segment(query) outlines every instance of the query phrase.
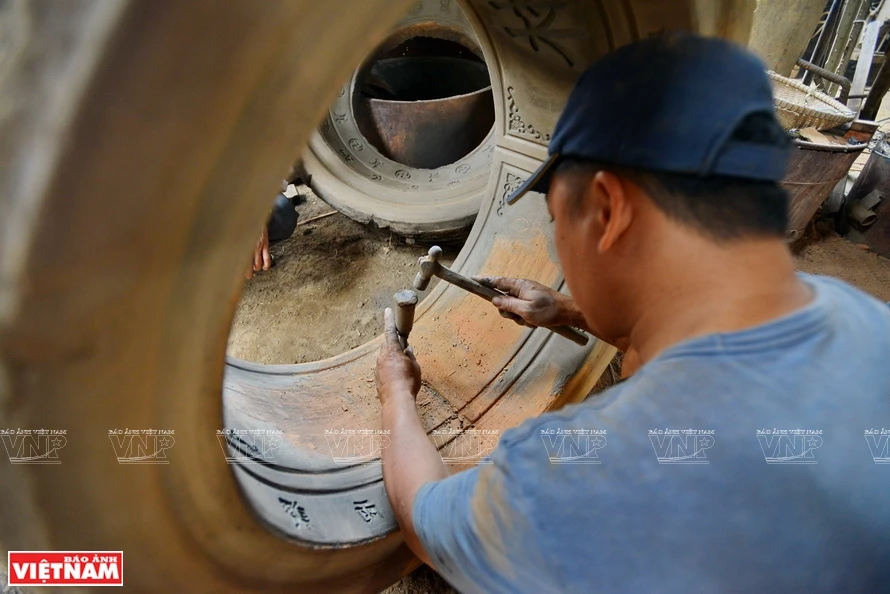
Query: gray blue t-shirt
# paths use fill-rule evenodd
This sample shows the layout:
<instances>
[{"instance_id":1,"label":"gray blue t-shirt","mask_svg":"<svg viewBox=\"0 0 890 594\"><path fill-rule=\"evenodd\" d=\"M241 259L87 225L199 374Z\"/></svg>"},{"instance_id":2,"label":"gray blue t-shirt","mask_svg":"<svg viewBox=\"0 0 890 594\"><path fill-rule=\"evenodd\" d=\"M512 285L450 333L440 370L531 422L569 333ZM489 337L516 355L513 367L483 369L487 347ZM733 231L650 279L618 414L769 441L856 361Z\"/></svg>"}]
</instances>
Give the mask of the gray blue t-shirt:
<instances>
[{"instance_id":1,"label":"gray blue t-shirt","mask_svg":"<svg viewBox=\"0 0 890 594\"><path fill-rule=\"evenodd\" d=\"M488 463L421 487L413 506L415 528L437 571L462 592L678 592L890 592L890 308L839 280L801 275L816 293L812 302L795 313L745 331L699 337L666 350L629 379L581 403L530 420L504 434Z\"/></svg>"}]
</instances>

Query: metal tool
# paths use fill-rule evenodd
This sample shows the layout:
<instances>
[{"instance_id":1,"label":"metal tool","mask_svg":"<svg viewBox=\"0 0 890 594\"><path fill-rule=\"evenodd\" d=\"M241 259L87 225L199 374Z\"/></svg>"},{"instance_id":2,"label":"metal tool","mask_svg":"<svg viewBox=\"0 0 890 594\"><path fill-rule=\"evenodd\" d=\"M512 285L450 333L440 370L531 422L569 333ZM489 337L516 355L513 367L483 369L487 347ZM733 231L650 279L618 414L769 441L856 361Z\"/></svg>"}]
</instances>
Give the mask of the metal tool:
<instances>
[{"instance_id":1,"label":"metal tool","mask_svg":"<svg viewBox=\"0 0 890 594\"><path fill-rule=\"evenodd\" d=\"M458 274L444 266L438 261L443 251L439 246L434 246L429 249L428 255L419 259L420 270L415 277L413 285L417 290L426 290L432 277L436 276L449 283L457 286L490 302L494 297L503 296L504 294L481 284L471 279ZM545 328L555 333L582 346L586 345L589 340L587 335L574 328L567 326ZM512 319L519 318L511 314ZM517 319L522 323L521 319Z\"/></svg>"},{"instance_id":2,"label":"metal tool","mask_svg":"<svg viewBox=\"0 0 890 594\"><path fill-rule=\"evenodd\" d=\"M413 326L416 305L418 301L418 297L416 293L409 289L397 291L394 296L394 300L396 305L395 312L395 323L402 349L406 349L408 345L408 337Z\"/></svg>"}]
</instances>

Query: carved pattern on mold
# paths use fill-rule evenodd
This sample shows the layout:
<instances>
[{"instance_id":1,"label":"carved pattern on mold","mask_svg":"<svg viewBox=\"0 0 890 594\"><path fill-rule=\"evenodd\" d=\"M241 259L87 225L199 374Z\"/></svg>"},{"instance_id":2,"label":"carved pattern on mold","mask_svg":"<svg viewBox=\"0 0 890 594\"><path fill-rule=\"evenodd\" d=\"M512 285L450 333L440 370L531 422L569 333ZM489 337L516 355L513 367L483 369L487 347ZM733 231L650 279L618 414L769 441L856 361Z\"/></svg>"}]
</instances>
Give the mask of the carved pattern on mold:
<instances>
[{"instance_id":1,"label":"carved pattern on mold","mask_svg":"<svg viewBox=\"0 0 890 594\"><path fill-rule=\"evenodd\" d=\"M506 206L506 197L516 191L524 180L518 176L508 172L505 177L505 181L502 187L503 190L500 198L498 207L496 211L497 216L502 216L504 207Z\"/></svg>"},{"instance_id":2,"label":"carved pattern on mold","mask_svg":"<svg viewBox=\"0 0 890 594\"><path fill-rule=\"evenodd\" d=\"M359 514L363 521L367 523L371 522L373 518L380 517L379 511L377 509L375 504L371 503L367 500L362 500L353 502L355 511Z\"/></svg>"},{"instance_id":3,"label":"carved pattern on mold","mask_svg":"<svg viewBox=\"0 0 890 594\"><path fill-rule=\"evenodd\" d=\"M513 96L514 88L508 85L506 91L509 115L509 121L508 126L509 130L519 135L529 136L534 139L549 142L551 138L551 134L539 132L534 126L523 121L522 117L516 104Z\"/></svg>"},{"instance_id":4,"label":"carved pattern on mold","mask_svg":"<svg viewBox=\"0 0 890 594\"><path fill-rule=\"evenodd\" d=\"M505 11L517 21L516 26L502 26L503 30L513 39L526 42L534 52L541 53L542 48L546 48L551 52L559 57L572 69L576 64L565 47L555 40L562 40L586 37L587 33L581 29L569 28L552 28L557 17L558 10L572 4L567 0L490 0L487 4L496 11Z\"/></svg>"}]
</instances>

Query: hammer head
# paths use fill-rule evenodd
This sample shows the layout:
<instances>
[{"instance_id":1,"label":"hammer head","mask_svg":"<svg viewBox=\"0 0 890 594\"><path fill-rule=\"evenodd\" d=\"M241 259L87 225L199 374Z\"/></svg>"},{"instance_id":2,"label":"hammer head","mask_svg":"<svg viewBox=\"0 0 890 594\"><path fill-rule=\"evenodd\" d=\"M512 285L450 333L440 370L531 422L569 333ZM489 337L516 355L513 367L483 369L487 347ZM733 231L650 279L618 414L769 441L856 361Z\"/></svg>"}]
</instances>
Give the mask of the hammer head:
<instances>
[{"instance_id":1,"label":"hammer head","mask_svg":"<svg viewBox=\"0 0 890 594\"><path fill-rule=\"evenodd\" d=\"M426 290L428 286L431 279L425 276L423 270L420 270L416 275L413 282L413 285L415 289L422 291Z\"/></svg>"},{"instance_id":2,"label":"hammer head","mask_svg":"<svg viewBox=\"0 0 890 594\"><path fill-rule=\"evenodd\" d=\"M420 270L415 277L412 285L418 290L426 290L432 277L436 274L439 266L438 260L442 253L442 249L438 246L433 246L428 250L428 255L420 258L419 261Z\"/></svg>"},{"instance_id":3,"label":"hammer head","mask_svg":"<svg viewBox=\"0 0 890 594\"><path fill-rule=\"evenodd\" d=\"M418 302L418 295L413 291L405 289L407 290L401 290L395 293L394 298L396 304L398 308L414 307Z\"/></svg>"}]
</instances>

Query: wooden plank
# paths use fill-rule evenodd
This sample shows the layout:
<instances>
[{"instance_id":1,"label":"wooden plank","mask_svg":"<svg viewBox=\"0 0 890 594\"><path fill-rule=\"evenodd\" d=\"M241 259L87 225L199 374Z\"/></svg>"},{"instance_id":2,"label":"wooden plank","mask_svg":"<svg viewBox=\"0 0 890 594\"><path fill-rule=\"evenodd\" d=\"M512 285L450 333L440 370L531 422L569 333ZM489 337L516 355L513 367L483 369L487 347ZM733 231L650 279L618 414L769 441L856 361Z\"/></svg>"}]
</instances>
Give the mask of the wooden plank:
<instances>
[{"instance_id":1,"label":"wooden plank","mask_svg":"<svg viewBox=\"0 0 890 594\"><path fill-rule=\"evenodd\" d=\"M876 14L871 17L866 25L862 38L862 44L859 55L859 59L853 78L850 95L863 95L872 64L876 62L875 55L880 30L883 24L890 16L890 2L884 1ZM848 107L858 114L864 101L860 98L848 100Z\"/></svg>"}]
</instances>

